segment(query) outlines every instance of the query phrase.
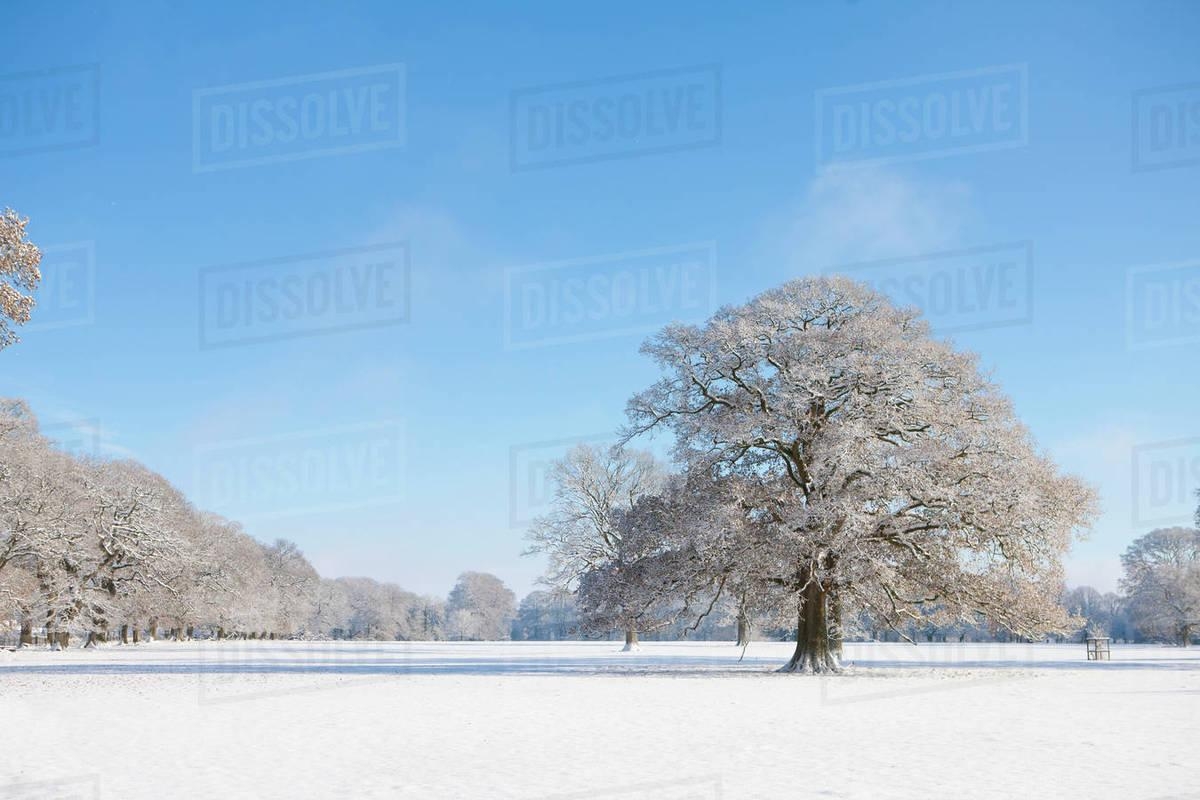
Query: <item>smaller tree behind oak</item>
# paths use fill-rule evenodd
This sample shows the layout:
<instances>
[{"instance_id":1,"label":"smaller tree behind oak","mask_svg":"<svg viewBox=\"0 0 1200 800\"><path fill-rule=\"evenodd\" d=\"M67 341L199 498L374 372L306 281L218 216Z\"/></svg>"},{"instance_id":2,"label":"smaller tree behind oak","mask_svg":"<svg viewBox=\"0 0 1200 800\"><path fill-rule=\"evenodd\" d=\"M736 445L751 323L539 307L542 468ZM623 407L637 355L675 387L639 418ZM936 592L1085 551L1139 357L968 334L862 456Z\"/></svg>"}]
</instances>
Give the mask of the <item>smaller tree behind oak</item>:
<instances>
[{"instance_id":1,"label":"smaller tree behind oak","mask_svg":"<svg viewBox=\"0 0 1200 800\"><path fill-rule=\"evenodd\" d=\"M1063 588L1061 559L1077 530L1094 515L1094 493L1041 455L998 387L981 375L974 357L932 337L915 309L898 309L869 287L837 276L791 281L738 307L723 308L704 326L672 324L647 342L642 350L660 365L664 377L629 402L627 438L665 426L675 432L677 460L690 471L717 480L736 479L758 544L735 551L739 563L726 565L771 594L779 610L790 608L797 627L797 647L784 671L828 672L840 669L836 635L842 615L860 609L896 628L908 620L929 621L928 608L939 618L972 619L978 612L1021 636L1036 636L1067 625L1059 600Z\"/></svg>"},{"instance_id":2,"label":"smaller tree behind oak","mask_svg":"<svg viewBox=\"0 0 1200 800\"><path fill-rule=\"evenodd\" d=\"M641 498L659 491L664 481L663 472L649 453L631 450L578 445L553 466L550 476L554 488L549 511L532 522L526 537L530 544L529 553L542 553L549 557L544 582L553 588L573 592L586 588L590 597L604 600L589 604L594 609L604 609L603 614L586 615L587 603L581 603L585 627L592 630L611 625L625 629L627 651L637 648L637 612L609 591L632 587L626 570L633 562L623 537L621 518Z\"/></svg>"}]
</instances>

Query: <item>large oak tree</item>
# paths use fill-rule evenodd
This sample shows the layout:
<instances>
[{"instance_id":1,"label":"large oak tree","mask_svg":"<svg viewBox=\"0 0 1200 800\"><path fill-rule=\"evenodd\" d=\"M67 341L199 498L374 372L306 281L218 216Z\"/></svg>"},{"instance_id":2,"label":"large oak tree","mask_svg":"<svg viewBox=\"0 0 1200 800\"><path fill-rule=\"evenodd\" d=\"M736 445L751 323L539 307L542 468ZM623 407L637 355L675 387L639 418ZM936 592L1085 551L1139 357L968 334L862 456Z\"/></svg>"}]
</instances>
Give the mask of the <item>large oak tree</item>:
<instances>
[{"instance_id":1,"label":"large oak tree","mask_svg":"<svg viewBox=\"0 0 1200 800\"><path fill-rule=\"evenodd\" d=\"M798 645L784 671L826 672L839 670L838 621L851 610L863 610L893 626L928 614L974 620L979 613L1019 635L1032 636L1063 628L1061 559L1074 535L1094 515L1094 494L1081 481L1062 475L1037 448L1001 390L979 370L975 357L933 337L916 310L896 308L869 287L838 276L794 280L736 307L725 307L703 326L671 324L642 347L662 368L662 379L630 400L628 438L664 427L675 433L678 461L691 473L738 482L738 500L748 521L746 546L729 548L732 570L756 583L794 613Z\"/></svg>"}]
</instances>

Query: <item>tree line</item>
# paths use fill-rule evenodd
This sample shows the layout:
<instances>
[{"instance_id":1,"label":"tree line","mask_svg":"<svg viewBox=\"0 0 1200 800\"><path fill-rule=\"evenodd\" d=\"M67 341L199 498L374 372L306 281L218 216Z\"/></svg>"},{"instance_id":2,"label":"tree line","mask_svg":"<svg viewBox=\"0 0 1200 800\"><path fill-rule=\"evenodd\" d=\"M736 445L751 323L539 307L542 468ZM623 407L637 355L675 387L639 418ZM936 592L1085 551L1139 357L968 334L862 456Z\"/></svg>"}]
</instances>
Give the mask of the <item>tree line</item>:
<instances>
[{"instance_id":1,"label":"tree line","mask_svg":"<svg viewBox=\"0 0 1200 800\"><path fill-rule=\"evenodd\" d=\"M32 644L36 629L52 647L66 647L74 633L85 647L113 637L127 644L157 638L187 639L198 636L277 639L291 637L417 640L508 638L516 612L514 595L494 574L464 572L447 598L420 596L394 584L361 577L322 578L295 544L283 539L261 544L237 523L198 508L164 478L136 461L74 456L57 448L39 429L37 419L23 400L0 398L0 618L13 626L18 646Z\"/></svg>"}]
</instances>

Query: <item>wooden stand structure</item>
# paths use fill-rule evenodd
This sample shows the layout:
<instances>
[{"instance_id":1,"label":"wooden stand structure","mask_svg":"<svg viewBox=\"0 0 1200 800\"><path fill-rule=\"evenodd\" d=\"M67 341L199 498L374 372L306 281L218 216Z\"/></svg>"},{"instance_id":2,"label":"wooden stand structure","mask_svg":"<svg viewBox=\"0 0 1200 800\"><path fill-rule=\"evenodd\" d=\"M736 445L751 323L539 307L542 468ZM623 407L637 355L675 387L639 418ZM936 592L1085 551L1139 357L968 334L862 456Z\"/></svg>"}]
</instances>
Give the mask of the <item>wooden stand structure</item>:
<instances>
[{"instance_id":1,"label":"wooden stand structure","mask_svg":"<svg viewBox=\"0 0 1200 800\"><path fill-rule=\"evenodd\" d=\"M1110 637L1086 637L1087 653L1087 660L1092 661L1107 660L1111 660L1110 645Z\"/></svg>"}]
</instances>

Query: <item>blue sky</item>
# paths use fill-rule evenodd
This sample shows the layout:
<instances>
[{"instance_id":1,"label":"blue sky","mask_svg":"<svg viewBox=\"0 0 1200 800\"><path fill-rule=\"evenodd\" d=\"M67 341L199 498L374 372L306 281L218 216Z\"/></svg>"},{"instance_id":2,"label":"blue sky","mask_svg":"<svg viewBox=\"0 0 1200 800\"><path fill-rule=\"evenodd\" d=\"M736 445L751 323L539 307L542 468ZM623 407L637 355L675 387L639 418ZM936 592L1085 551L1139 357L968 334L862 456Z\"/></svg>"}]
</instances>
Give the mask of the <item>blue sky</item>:
<instances>
[{"instance_id":1,"label":"blue sky","mask_svg":"<svg viewBox=\"0 0 1200 800\"><path fill-rule=\"evenodd\" d=\"M858 1L740 8L699 5L526 6L519 12L481 5L442 10L395 4L72 5L14 10L0 34L0 203L31 217L30 236L47 247L47 295L20 344L1 353L0 392L25 397L66 446L143 459L207 506L242 519L255 536L295 538L324 574L371 574L423 592L444 593L462 569L492 570L523 593L541 570L537 559L522 558L521 522L537 510L541 465L571 441L601 437L622 422L625 399L655 376L637 348L648 330L676 316L693 320L790 278L860 265L858 275L925 299L939 331L980 354L1044 449L1101 489L1105 515L1068 561L1071 580L1113 589L1126 543L1158 522L1186 522L1183 491L1200 483L1200 420L1197 416L1200 102L1200 8L1193 4L901 4ZM290 277L307 294L285 321L263 317ZM299 484L286 465L306 464Z\"/></svg>"}]
</instances>

